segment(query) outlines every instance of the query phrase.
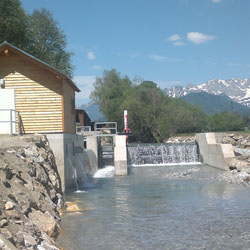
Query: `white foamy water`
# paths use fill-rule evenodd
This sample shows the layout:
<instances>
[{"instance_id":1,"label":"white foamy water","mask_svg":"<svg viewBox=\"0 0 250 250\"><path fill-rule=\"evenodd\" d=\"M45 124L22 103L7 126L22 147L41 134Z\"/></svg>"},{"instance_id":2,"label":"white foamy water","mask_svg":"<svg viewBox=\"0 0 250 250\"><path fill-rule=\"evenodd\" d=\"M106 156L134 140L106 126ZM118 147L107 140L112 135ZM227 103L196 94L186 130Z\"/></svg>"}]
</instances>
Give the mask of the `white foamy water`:
<instances>
[{"instance_id":1,"label":"white foamy water","mask_svg":"<svg viewBox=\"0 0 250 250\"><path fill-rule=\"evenodd\" d=\"M86 193L88 191L81 190L77 190L73 193Z\"/></svg>"},{"instance_id":2,"label":"white foamy water","mask_svg":"<svg viewBox=\"0 0 250 250\"><path fill-rule=\"evenodd\" d=\"M133 164L129 166L134 167L150 167L157 166L155 167L160 166L187 166L185 165L189 166L188 165L194 166L192 165L202 165L202 163L198 162L185 162L183 163L167 163L163 164L165 163L159 164L143 164L139 165Z\"/></svg>"},{"instance_id":3,"label":"white foamy water","mask_svg":"<svg viewBox=\"0 0 250 250\"><path fill-rule=\"evenodd\" d=\"M93 178L109 178L114 176L114 166L108 166L102 169L100 169L94 174Z\"/></svg>"}]
</instances>

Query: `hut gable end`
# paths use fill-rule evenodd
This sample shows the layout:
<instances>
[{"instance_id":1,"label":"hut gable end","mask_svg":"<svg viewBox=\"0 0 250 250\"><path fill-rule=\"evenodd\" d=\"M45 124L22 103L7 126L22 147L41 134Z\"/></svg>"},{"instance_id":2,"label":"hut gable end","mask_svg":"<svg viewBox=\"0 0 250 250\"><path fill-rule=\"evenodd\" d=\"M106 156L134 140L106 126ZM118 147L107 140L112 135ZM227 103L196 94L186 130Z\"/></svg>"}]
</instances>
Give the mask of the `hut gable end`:
<instances>
[{"instance_id":1,"label":"hut gable end","mask_svg":"<svg viewBox=\"0 0 250 250\"><path fill-rule=\"evenodd\" d=\"M5 79L5 89L15 89L15 108L20 114L22 122L22 132L29 133L39 133L62 132L75 133L75 119L68 118L68 124L70 125L65 126L63 117L66 109L69 109L63 101L64 99L68 99L68 95L74 98L76 89L73 85L68 83L64 76L58 72L48 69L46 65L38 61L14 47L4 44L0 45L0 79ZM65 81L68 90L68 94L64 89Z\"/></svg>"}]
</instances>

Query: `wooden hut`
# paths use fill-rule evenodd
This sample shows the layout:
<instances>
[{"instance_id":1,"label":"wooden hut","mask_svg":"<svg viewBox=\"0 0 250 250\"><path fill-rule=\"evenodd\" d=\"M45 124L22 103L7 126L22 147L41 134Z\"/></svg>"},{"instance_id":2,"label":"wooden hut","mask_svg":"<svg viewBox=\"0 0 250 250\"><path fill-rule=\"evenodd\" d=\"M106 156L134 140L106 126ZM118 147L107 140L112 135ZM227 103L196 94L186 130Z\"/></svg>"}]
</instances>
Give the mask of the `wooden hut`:
<instances>
[{"instance_id":1,"label":"wooden hut","mask_svg":"<svg viewBox=\"0 0 250 250\"><path fill-rule=\"evenodd\" d=\"M22 125L22 133L55 133L59 132L70 133L75 133L76 120L75 107L75 92L80 92L80 90L73 82L70 78L53 67L8 43L6 42L0 44L0 78L2 83L0 89L14 89L14 96L15 110L20 114Z\"/></svg>"}]
</instances>

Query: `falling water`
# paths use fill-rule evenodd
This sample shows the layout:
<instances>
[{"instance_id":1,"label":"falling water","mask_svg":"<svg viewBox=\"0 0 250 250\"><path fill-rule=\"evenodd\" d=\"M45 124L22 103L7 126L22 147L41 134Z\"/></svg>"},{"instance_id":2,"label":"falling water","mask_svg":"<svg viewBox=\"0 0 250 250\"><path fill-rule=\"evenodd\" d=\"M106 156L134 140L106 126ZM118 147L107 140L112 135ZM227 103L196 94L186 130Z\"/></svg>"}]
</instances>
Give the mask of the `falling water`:
<instances>
[{"instance_id":1,"label":"falling water","mask_svg":"<svg viewBox=\"0 0 250 250\"><path fill-rule=\"evenodd\" d=\"M73 171L73 178L75 182L76 189L78 192L79 189L77 179L77 173L76 168L72 163L71 159L69 158L67 158L68 162L70 166L70 169L74 170Z\"/></svg>"},{"instance_id":2,"label":"falling water","mask_svg":"<svg viewBox=\"0 0 250 250\"><path fill-rule=\"evenodd\" d=\"M198 148L196 144L190 144L184 143L186 144L147 144L129 145L128 150L128 163L133 166L150 165L157 165L178 164L188 164L199 163L199 159Z\"/></svg>"},{"instance_id":3,"label":"falling water","mask_svg":"<svg viewBox=\"0 0 250 250\"><path fill-rule=\"evenodd\" d=\"M76 166L74 169L74 176L76 187L77 192L79 189L77 179L77 175Z\"/></svg>"}]
</instances>

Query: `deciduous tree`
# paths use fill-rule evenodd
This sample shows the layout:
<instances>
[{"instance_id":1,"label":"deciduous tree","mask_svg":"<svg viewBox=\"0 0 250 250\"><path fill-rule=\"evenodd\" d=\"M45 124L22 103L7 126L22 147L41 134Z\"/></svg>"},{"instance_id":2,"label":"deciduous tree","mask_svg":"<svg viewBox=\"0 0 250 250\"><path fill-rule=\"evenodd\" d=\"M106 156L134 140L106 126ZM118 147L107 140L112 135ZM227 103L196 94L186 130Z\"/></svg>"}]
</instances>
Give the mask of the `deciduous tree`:
<instances>
[{"instance_id":1,"label":"deciduous tree","mask_svg":"<svg viewBox=\"0 0 250 250\"><path fill-rule=\"evenodd\" d=\"M28 21L28 31L29 41L26 46L26 50L32 55L67 74L68 76L72 77L73 71L73 67L71 63L71 53L67 52L66 47L67 44L66 37L62 30L59 29L57 21L53 17L49 11L45 9L36 10L29 16Z\"/></svg>"},{"instance_id":2,"label":"deciduous tree","mask_svg":"<svg viewBox=\"0 0 250 250\"><path fill-rule=\"evenodd\" d=\"M27 43L27 17L23 9L22 8L19 0L1 0L0 3L0 43L6 41L18 47L23 48Z\"/></svg>"}]
</instances>

